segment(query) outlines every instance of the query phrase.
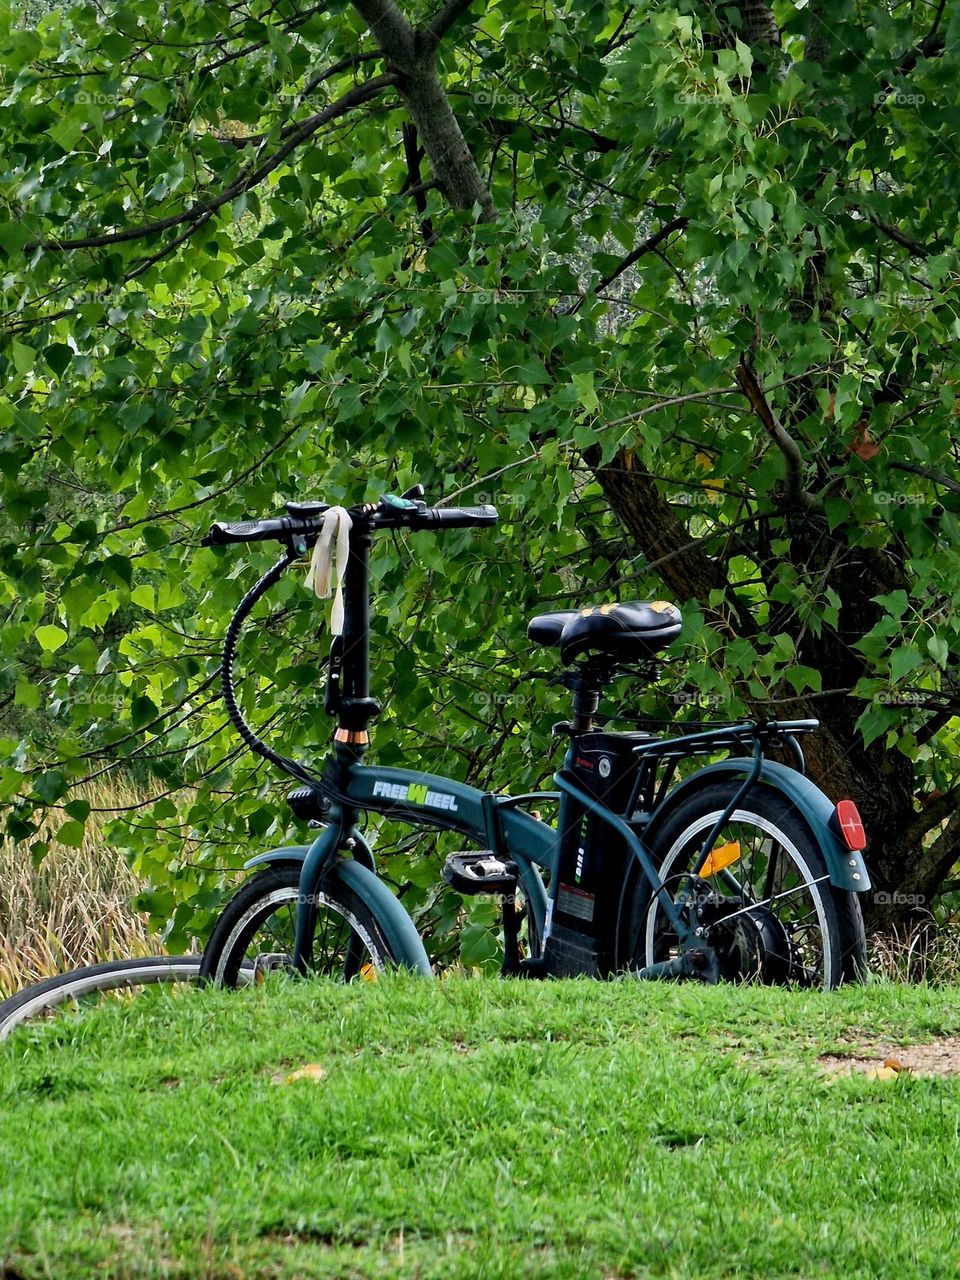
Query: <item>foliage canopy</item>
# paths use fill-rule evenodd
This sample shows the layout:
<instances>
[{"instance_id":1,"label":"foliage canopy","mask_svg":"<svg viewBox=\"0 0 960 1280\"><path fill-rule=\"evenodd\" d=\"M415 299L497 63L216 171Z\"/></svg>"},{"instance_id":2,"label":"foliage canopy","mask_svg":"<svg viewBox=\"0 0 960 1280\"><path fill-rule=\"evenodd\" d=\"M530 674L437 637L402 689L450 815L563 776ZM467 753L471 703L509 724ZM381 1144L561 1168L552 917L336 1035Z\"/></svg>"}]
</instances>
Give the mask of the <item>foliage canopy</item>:
<instances>
[{"instance_id":1,"label":"foliage canopy","mask_svg":"<svg viewBox=\"0 0 960 1280\"><path fill-rule=\"evenodd\" d=\"M210 519L265 515L291 496L357 501L422 480L431 495L496 501L504 517L498 531L376 547L375 688L387 702L375 742L384 763L415 754L487 783L542 780L557 697L524 678L544 665L523 643L523 621L537 610L589 596L672 595L685 604L686 626L660 690L630 690L631 707L664 711L666 689L718 712L819 716L825 723L810 765L828 793L855 795L873 832L872 863L882 890L933 896L957 859L955 735L958 590L956 444L959 11L883 4L580 3L508 4L174 0L158 5L80 3L24 24L0 4L4 96L0 130L2 593L3 794L11 833L43 856L35 805L59 805L61 840L80 840L87 809L70 785L107 769L137 767L158 798L148 811L118 817L121 837L157 886L148 905L178 939L210 918L213 872L282 837L289 821L271 780L239 754L218 710L213 683L218 635L264 555L245 551L227 560L195 542ZM248 650L244 697L292 750L315 756L326 735L316 677L316 605L291 581ZM395 865L414 902L429 903L433 870L410 856Z\"/></svg>"}]
</instances>

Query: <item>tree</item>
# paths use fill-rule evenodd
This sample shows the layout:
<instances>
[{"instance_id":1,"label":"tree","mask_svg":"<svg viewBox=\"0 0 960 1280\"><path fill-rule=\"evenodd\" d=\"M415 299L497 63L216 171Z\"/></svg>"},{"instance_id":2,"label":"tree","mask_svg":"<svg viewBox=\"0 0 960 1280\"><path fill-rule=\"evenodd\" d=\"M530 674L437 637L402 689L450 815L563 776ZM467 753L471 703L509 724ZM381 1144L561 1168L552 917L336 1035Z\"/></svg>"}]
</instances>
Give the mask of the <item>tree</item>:
<instances>
[{"instance_id":1,"label":"tree","mask_svg":"<svg viewBox=\"0 0 960 1280\"><path fill-rule=\"evenodd\" d=\"M531 777L546 748L550 699L524 678L542 663L523 644L522 621L543 602L668 590L688 619L664 688L724 712L820 717L809 768L829 793L856 797L872 835L871 862L887 920L932 900L960 855L955 744L957 625L956 335L957 15L891 5L521 4L174 0L156 7L83 5L4 32L3 192L0 245L6 259L1 463L6 519L5 696L28 708L55 699L51 740L7 740L3 781L14 835L31 835L33 802L67 805L69 837L85 815L68 791L74 778L136 758L170 792L123 835L164 886L152 904L180 932L204 921L206 873L245 838L272 839L287 822L260 773L238 761L210 698L216 633L246 581L194 540L209 518L260 514L309 491L352 501L423 478L432 494L490 494L507 517L497 535L378 550L377 685L391 696L377 739L380 759L439 746L452 767L488 778ZM309 601L292 585L271 616L245 692L296 746L319 743L313 643L283 641L282 628L312 629ZM665 704L663 689L634 691L630 703L646 713ZM429 879L408 860L402 873L426 902Z\"/></svg>"}]
</instances>

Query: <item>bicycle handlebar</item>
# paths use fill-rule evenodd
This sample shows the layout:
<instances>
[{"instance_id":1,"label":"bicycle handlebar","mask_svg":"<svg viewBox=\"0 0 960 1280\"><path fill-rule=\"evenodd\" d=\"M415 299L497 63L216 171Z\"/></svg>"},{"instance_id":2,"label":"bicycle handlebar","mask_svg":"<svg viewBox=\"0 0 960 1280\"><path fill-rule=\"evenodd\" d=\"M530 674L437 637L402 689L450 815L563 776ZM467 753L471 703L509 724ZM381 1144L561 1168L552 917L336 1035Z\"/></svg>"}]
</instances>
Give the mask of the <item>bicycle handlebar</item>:
<instances>
[{"instance_id":1,"label":"bicycle handlebar","mask_svg":"<svg viewBox=\"0 0 960 1280\"><path fill-rule=\"evenodd\" d=\"M374 530L407 528L411 531L493 525L499 517L493 505L465 508L430 508L422 501L423 489L419 484L402 496L385 495L378 501L349 509L353 531L363 534L356 544L351 543L345 598L345 639L337 636L331 653L326 710L343 715L349 705L363 729L379 705L368 696L369 669L367 651L368 617L367 535ZM232 523L215 521L201 542L204 547L275 540L286 545L283 556L245 596L230 622L224 644L221 666L223 696L230 718L248 747L301 782L321 790L324 784L304 767L272 750L246 721L235 696L233 671L240 631L258 600L272 587L303 552L303 543L319 536L330 504L319 502L287 502L285 516ZM340 697L341 665L345 687L343 701Z\"/></svg>"},{"instance_id":2,"label":"bicycle handlebar","mask_svg":"<svg viewBox=\"0 0 960 1280\"><path fill-rule=\"evenodd\" d=\"M467 508L440 507L432 508L419 501L384 498L378 504L349 509L353 520L371 530L404 528L414 531L430 529L479 527L496 524L498 517L497 509L490 505ZM264 541L288 542L297 537L309 539L319 534L327 507L322 504L310 504L310 515L299 514L307 504L290 503L288 509L296 513L281 517L235 523L214 522L200 544L206 546L217 546Z\"/></svg>"},{"instance_id":3,"label":"bicycle handlebar","mask_svg":"<svg viewBox=\"0 0 960 1280\"><path fill-rule=\"evenodd\" d=\"M272 540L283 541L306 531L307 522L295 521L286 517L256 521L246 521L237 523L215 522L201 541L201 545L214 546Z\"/></svg>"},{"instance_id":4,"label":"bicycle handlebar","mask_svg":"<svg viewBox=\"0 0 960 1280\"><path fill-rule=\"evenodd\" d=\"M413 530L437 527L459 528L495 525L498 518L498 513L495 507L488 505L479 507L465 508L427 508L413 515L410 526Z\"/></svg>"}]
</instances>

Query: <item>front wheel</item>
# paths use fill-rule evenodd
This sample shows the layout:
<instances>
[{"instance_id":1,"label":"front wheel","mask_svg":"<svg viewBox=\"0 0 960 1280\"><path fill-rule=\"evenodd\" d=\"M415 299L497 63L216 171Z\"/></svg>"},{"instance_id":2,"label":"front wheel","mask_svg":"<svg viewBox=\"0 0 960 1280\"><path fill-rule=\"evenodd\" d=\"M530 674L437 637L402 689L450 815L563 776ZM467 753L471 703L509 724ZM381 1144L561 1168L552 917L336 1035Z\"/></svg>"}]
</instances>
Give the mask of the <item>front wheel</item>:
<instances>
[{"instance_id":1,"label":"front wheel","mask_svg":"<svg viewBox=\"0 0 960 1280\"><path fill-rule=\"evenodd\" d=\"M251 969L257 982L272 970L288 970L292 967L297 913L300 897L300 863L277 863L265 868L245 883L229 901L215 925L203 954L200 981L232 988L242 984L244 973ZM376 974L399 963L378 920L355 892L340 878L335 865L323 876L310 907L312 918L312 950L307 962L309 972L344 981L360 978L375 978Z\"/></svg>"},{"instance_id":2,"label":"front wheel","mask_svg":"<svg viewBox=\"0 0 960 1280\"><path fill-rule=\"evenodd\" d=\"M685 925L701 932L694 937L715 950L722 980L811 988L831 989L845 981L860 981L865 971L865 934L857 895L832 886L823 853L797 809L782 795L759 785L749 792L715 835L700 874L692 874L712 830L742 785L738 780L713 783L681 803L656 834L655 849L662 880ZM637 896L634 917L634 965L649 965L674 958L680 953L680 940L657 895L643 882Z\"/></svg>"}]
</instances>

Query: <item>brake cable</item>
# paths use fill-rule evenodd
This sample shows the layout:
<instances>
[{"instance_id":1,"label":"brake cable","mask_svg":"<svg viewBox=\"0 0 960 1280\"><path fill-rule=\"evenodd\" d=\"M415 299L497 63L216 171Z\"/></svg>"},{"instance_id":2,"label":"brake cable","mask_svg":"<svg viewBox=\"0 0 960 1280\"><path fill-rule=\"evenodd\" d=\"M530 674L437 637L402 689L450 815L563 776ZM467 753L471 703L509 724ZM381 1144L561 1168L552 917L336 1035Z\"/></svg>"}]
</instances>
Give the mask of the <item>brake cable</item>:
<instances>
[{"instance_id":1,"label":"brake cable","mask_svg":"<svg viewBox=\"0 0 960 1280\"><path fill-rule=\"evenodd\" d=\"M304 784L318 789L321 785L320 780L297 762L276 752L262 740L244 718L236 699L233 674L239 637L243 626L257 602L279 581L286 569L301 556L291 543L282 558L273 565L245 595L232 618L225 637L220 669L223 698L229 717L244 743L249 749Z\"/></svg>"}]
</instances>

